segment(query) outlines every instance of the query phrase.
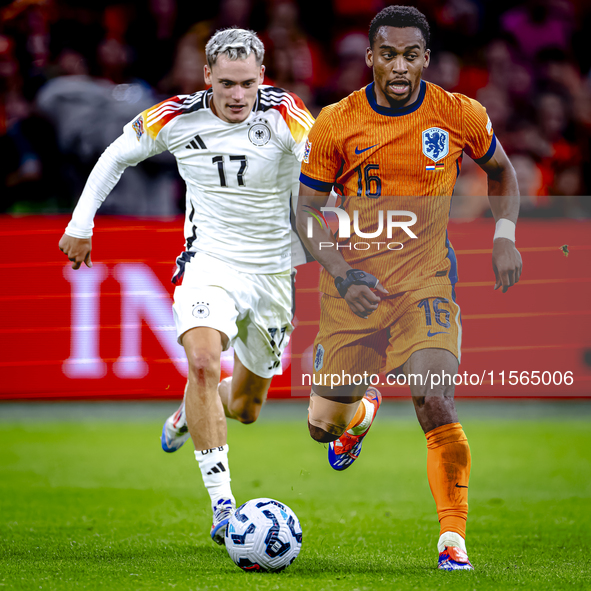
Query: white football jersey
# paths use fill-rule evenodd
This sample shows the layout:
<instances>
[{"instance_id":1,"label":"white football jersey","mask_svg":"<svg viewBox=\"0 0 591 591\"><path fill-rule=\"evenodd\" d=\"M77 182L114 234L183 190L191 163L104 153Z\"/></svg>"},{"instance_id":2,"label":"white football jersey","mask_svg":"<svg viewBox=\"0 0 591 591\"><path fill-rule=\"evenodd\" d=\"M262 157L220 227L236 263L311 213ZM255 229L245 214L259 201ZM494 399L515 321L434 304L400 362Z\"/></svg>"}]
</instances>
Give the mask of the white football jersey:
<instances>
[{"instance_id":1,"label":"white football jersey","mask_svg":"<svg viewBox=\"0 0 591 591\"><path fill-rule=\"evenodd\" d=\"M145 111L124 127L123 135L108 147L91 174L66 232L77 237L89 236L92 232L94 214L125 168L167 150L175 156L180 174L187 186L185 227L186 249L177 259L177 270L172 282L179 283L184 272L184 265L197 252L204 252L243 272L267 274L282 272L291 267L290 202L294 178L303 157L307 134L314 121L303 103L296 95L276 87L260 86L253 110L244 122L228 123L216 116L210 108L212 89L173 97Z\"/></svg>"}]
</instances>

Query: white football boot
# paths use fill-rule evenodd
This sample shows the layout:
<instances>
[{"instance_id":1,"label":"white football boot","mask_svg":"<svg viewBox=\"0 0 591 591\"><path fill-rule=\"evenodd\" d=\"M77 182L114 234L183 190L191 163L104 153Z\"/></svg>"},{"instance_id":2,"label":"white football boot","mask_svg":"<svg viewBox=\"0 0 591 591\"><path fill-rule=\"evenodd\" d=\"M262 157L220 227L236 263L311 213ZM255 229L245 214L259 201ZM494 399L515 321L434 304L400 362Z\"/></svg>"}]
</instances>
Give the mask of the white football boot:
<instances>
[{"instance_id":1,"label":"white football boot","mask_svg":"<svg viewBox=\"0 0 591 591\"><path fill-rule=\"evenodd\" d=\"M181 448L190 436L186 419L184 398L179 409L165 421L162 431L161 440L162 449L166 452L171 453L176 451Z\"/></svg>"},{"instance_id":2,"label":"white football boot","mask_svg":"<svg viewBox=\"0 0 591 591\"><path fill-rule=\"evenodd\" d=\"M225 538L226 528L229 521L236 509L234 499L222 498L218 499L212 507L213 511L213 521L210 535L213 541L220 545L225 544Z\"/></svg>"}]
</instances>

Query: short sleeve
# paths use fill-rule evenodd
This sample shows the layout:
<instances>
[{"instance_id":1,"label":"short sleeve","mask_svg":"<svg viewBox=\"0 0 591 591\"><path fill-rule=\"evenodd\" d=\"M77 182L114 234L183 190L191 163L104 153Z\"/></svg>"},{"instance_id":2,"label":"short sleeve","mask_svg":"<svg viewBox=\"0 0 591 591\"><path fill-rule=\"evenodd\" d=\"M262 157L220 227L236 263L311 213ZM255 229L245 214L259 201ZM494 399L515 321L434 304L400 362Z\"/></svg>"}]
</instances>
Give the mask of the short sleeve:
<instances>
[{"instance_id":1,"label":"short sleeve","mask_svg":"<svg viewBox=\"0 0 591 591\"><path fill-rule=\"evenodd\" d=\"M488 116L485 108L477 101L462 95L457 95L461 100L463 111L464 151L474 160L479 164L485 164L494 154L496 147L496 138L492 126L492 122Z\"/></svg>"},{"instance_id":2,"label":"short sleeve","mask_svg":"<svg viewBox=\"0 0 591 591\"><path fill-rule=\"evenodd\" d=\"M333 108L327 107L322 110L309 133L304 152L300 179L301 183L317 191L330 191L336 179L342 163L342 159L337 147L335 135L333 128Z\"/></svg>"}]
</instances>

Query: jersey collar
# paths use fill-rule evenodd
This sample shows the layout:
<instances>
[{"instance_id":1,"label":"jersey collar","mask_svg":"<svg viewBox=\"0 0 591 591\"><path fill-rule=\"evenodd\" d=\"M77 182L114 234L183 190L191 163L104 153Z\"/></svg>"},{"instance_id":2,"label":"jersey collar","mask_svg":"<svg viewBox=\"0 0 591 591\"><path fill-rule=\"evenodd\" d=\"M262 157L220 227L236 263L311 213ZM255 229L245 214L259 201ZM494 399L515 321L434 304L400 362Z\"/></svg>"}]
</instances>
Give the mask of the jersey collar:
<instances>
[{"instance_id":1,"label":"jersey collar","mask_svg":"<svg viewBox=\"0 0 591 591\"><path fill-rule=\"evenodd\" d=\"M384 107L377 104L374 88L374 82L368 85L365 90L366 96L370 106L376 112L380 114L393 117L407 115L417 110L422 105L426 92L426 82L421 79L419 96L415 102L402 108L398 108Z\"/></svg>"}]
</instances>

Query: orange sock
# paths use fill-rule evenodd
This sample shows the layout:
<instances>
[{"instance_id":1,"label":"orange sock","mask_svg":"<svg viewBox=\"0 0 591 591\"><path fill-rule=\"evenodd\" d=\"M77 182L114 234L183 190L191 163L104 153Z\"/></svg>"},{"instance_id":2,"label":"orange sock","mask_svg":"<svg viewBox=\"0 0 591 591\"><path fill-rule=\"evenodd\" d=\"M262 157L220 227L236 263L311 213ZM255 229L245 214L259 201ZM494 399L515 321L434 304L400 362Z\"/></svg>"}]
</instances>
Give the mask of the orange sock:
<instances>
[{"instance_id":1,"label":"orange sock","mask_svg":"<svg viewBox=\"0 0 591 591\"><path fill-rule=\"evenodd\" d=\"M355 414L353 418L349 424L346 429L347 430L351 429L357 426L362 422L366 415L366 409L364 403L363 405L363 400L360 400L358 407Z\"/></svg>"},{"instance_id":2,"label":"orange sock","mask_svg":"<svg viewBox=\"0 0 591 591\"><path fill-rule=\"evenodd\" d=\"M469 445L460 423L452 423L437 428L426 433L428 451L427 460L427 469L429 484L435 501L440 524L440 535L447 531L457 532L465 539L466 525L468 510L468 488L471 460Z\"/></svg>"}]
</instances>

